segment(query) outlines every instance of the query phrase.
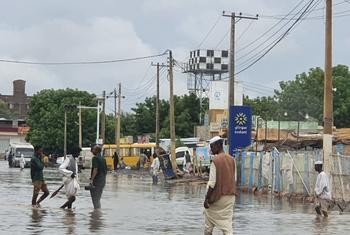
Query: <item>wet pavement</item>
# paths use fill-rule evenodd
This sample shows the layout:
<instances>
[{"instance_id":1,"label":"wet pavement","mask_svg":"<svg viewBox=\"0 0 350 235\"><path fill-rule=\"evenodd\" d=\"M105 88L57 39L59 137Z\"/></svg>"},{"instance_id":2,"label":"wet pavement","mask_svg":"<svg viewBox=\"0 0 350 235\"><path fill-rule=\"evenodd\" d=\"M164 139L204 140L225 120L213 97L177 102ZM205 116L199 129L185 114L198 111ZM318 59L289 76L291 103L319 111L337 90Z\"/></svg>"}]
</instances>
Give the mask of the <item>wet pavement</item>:
<instances>
[{"instance_id":1,"label":"wet pavement","mask_svg":"<svg viewBox=\"0 0 350 235\"><path fill-rule=\"evenodd\" d=\"M32 188L29 169L8 168L6 162L0 160L0 198L2 202L0 206L0 234L88 234L92 233L103 234L203 234L203 225L202 204L205 193L205 184L189 184L170 185L163 182L153 187L151 178L145 172L143 177L136 173L115 175L111 173L108 174L106 187L102 196L102 210L93 210L89 192L84 190L84 185L88 183L89 170L85 170L80 176L81 188L72 210L57 209L65 202L64 188L55 198L45 200L40 209L32 209L30 205L32 193ZM236 202L233 225L235 234L346 234L350 232L350 214L340 214L336 211L332 212L328 219L317 219L310 204L292 203L285 200L272 200L267 197L258 197L246 194L240 196ZM55 168L47 168L44 174L51 194L61 185L61 179ZM216 230L213 234L222 234Z\"/></svg>"}]
</instances>

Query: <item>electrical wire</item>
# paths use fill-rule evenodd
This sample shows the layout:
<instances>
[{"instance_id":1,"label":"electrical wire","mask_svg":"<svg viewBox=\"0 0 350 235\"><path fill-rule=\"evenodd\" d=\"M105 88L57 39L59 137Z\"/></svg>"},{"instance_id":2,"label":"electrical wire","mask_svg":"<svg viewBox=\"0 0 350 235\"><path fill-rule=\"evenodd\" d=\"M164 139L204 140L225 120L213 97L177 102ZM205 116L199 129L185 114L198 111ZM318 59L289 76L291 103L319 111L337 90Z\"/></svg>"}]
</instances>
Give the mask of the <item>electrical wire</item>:
<instances>
[{"instance_id":1,"label":"electrical wire","mask_svg":"<svg viewBox=\"0 0 350 235\"><path fill-rule=\"evenodd\" d=\"M148 87L154 84L154 82L156 78L156 74L152 76L146 83L142 85L142 86L141 88L140 83L138 87L134 88L129 88L125 87L126 92L133 93L142 91ZM167 71L163 68L160 69L160 74L164 73L164 71Z\"/></svg>"},{"instance_id":2,"label":"electrical wire","mask_svg":"<svg viewBox=\"0 0 350 235\"><path fill-rule=\"evenodd\" d=\"M153 55L136 57L131 58L117 59L112 60L92 61L87 61L67 62L36 62L28 61L14 60L10 60L0 59L0 62L7 63L23 64L36 65L81 65L100 64L105 64L112 63L127 62L141 60L158 57L162 56L168 53L169 50L167 50L162 53Z\"/></svg>"},{"instance_id":3,"label":"electrical wire","mask_svg":"<svg viewBox=\"0 0 350 235\"><path fill-rule=\"evenodd\" d=\"M142 92L139 94L135 95L135 93L140 93L138 92L128 92L129 95L130 93L130 98L128 100L132 102L134 102L147 95L150 93L152 89L155 89L155 85L154 87L155 82L154 81L156 77L154 77L153 81L143 88ZM166 70L165 68L160 74L160 80L164 79L163 75Z\"/></svg>"},{"instance_id":4,"label":"electrical wire","mask_svg":"<svg viewBox=\"0 0 350 235\"><path fill-rule=\"evenodd\" d=\"M345 16L349 16L349 14L343 14L346 13L350 12L350 10L346 10L344 11L334 12L333 15L334 18L345 17ZM322 15L318 15L304 18L303 20L323 20L325 17L323 13ZM279 20L282 18L276 17L260 17L262 18L274 20ZM287 18L283 20L296 20L296 18L294 17L292 18Z\"/></svg>"},{"instance_id":5,"label":"electrical wire","mask_svg":"<svg viewBox=\"0 0 350 235\"><path fill-rule=\"evenodd\" d=\"M236 40L235 42L238 43L246 33L249 29L253 23L254 22L256 21L251 20L247 27L245 29L241 34L240 36L239 34L239 36Z\"/></svg>"},{"instance_id":6,"label":"electrical wire","mask_svg":"<svg viewBox=\"0 0 350 235\"><path fill-rule=\"evenodd\" d=\"M215 50L219 48L219 47L222 43L228 36L230 32L230 29L228 29L221 39L219 41L215 47Z\"/></svg>"},{"instance_id":7,"label":"electrical wire","mask_svg":"<svg viewBox=\"0 0 350 235\"><path fill-rule=\"evenodd\" d=\"M290 19L288 21L283 24L280 28L266 39L252 49L246 53L237 58L236 61L237 62L241 60L249 55L253 53L262 46L268 42L280 32L282 31L282 29L286 27L289 23L293 21L294 20ZM268 48L271 44L269 44L266 46L257 53L252 57L246 60L242 63L243 65L250 61L250 60L263 51ZM298 11L299 15L303 10L306 7L304 6Z\"/></svg>"},{"instance_id":8,"label":"electrical wire","mask_svg":"<svg viewBox=\"0 0 350 235\"><path fill-rule=\"evenodd\" d=\"M305 8L298 18L282 35L270 45L270 47L264 53L254 60L254 61L244 68L235 73L234 75L237 75L247 70L254 65L264 57L283 39L288 35L295 26L305 15L309 13L309 9L313 7L315 7L319 4L321 0L319 0L312 6L315 0L310 0L308 4L301 9ZM221 78L224 80L230 78L228 77L224 77L226 78ZM299 4L296 6L299 6L300 2Z\"/></svg>"},{"instance_id":9,"label":"electrical wire","mask_svg":"<svg viewBox=\"0 0 350 235\"><path fill-rule=\"evenodd\" d=\"M268 54L273 48L287 36L296 25L296 24L300 22L303 17L307 14L308 10L314 2L316 0L311 0L305 9L295 22L285 31L279 39L272 44L270 48L261 55L250 64L244 68L240 70L236 73L236 75L241 73L245 71L254 65ZM319 0L317 3L318 3L321 1Z\"/></svg>"},{"instance_id":10,"label":"electrical wire","mask_svg":"<svg viewBox=\"0 0 350 235\"><path fill-rule=\"evenodd\" d=\"M221 15L219 15L217 19L213 25L202 40L197 47L198 48L200 48L202 45L206 40L215 28L219 22L221 18Z\"/></svg>"},{"instance_id":11,"label":"electrical wire","mask_svg":"<svg viewBox=\"0 0 350 235\"><path fill-rule=\"evenodd\" d=\"M236 50L236 53L238 53L244 50L258 42L261 39L275 28L284 21L281 19L273 25L267 30L263 33L257 38L255 39L251 42L245 45L239 49ZM287 17L293 13L304 1L305 0L301 0L298 4L289 11L285 17Z\"/></svg>"},{"instance_id":12,"label":"electrical wire","mask_svg":"<svg viewBox=\"0 0 350 235\"><path fill-rule=\"evenodd\" d=\"M305 9L295 22L282 34L280 38L279 38L261 55L251 63L249 65L235 73L235 75L237 75L245 71L254 65L268 54L273 48L287 36L296 25L296 24L300 22L303 17L307 14L308 10L314 2L316 0L311 0ZM319 0L317 3L318 3L321 1Z\"/></svg>"},{"instance_id":13,"label":"electrical wire","mask_svg":"<svg viewBox=\"0 0 350 235\"><path fill-rule=\"evenodd\" d=\"M280 19L286 15L282 14L278 14L270 15L265 15L263 14L258 16L261 18L273 18ZM347 2L349 0L343 0L337 3L334 3L332 6L334 7L340 5L341 5ZM309 12L311 12L321 11L325 10L325 7L318 7L320 8L316 8ZM299 15L296 13L294 14L290 14L294 16L295 16ZM349 4L350 2L350 1L348 2Z\"/></svg>"}]
</instances>

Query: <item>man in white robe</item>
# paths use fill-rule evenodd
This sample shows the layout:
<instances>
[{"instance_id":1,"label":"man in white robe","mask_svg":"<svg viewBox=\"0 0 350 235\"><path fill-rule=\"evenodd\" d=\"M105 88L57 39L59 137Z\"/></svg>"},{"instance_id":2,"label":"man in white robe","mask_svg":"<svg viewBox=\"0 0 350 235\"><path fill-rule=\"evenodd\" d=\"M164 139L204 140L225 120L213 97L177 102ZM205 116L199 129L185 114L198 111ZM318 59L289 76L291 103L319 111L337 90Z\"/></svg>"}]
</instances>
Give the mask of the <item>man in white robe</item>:
<instances>
[{"instance_id":1,"label":"man in white robe","mask_svg":"<svg viewBox=\"0 0 350 235\"><path fill-rule=\"evenodd\" d=\"M316 204L315 209L318 215L322 215L322 214L326 217L328 217L328 211L331 199L331 194L328 175L324 172L322 168L323 166L323 162L321 161L316 161L315 164L315 170L319 173L317 177L314 192L315 190L316 200Z\"/></svg>"},{"instance_id":2,"label":"man in white robe","mask_svg":"<svg viewBox=\"0 0 350 235\"><path fill-rule=\"evenodd\" d=\"M74 147L73 151L71 156L67 156L64 161L60 166L59 168L59 172L63 175L63 182L66 192L67 198L68 200L60 207L63 209L67 208L70 209L72 208L72 204L76 199L76 194L77 192L80 188L78 181L78 167L76 159L80 154L81 149L78 147Z\"/></svg>"}]
</instances>

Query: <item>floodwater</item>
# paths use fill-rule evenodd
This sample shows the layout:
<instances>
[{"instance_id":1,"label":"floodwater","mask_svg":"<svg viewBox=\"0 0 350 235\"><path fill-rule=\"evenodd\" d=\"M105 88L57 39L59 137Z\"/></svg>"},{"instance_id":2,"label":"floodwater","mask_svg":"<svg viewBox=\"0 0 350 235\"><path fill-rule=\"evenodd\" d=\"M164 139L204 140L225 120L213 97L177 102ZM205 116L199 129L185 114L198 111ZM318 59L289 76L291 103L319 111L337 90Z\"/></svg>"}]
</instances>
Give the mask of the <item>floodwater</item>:
<instances>
[{"instance_id":1,"label":"floodwater","mask_svg":"<svg viewBox=\"0 0 350 235\"><path fill-rule=\"evenodd\" d=\"M57 209L65 202L64 192L60 193L55 198L43 200L41 209L32 209L30 205L32 193L32 188L29 168L25 169L21 172L18 168L8 168L6 161L0 161L0 198L2 202L0 206L0 234L89 234L93 233L100 234L203 234L203 208L202 204L205 193L205 185L201 184L187 185L189 184L173 185L163 183L153 186L150 178L145 172L143 177L134 172L127 174L108 174L106 187L102 196L102 210L93 210L89 192L84 190L84 185L88 183L89 170L85 170L80 176L81 188L72 210ZM233 224L235 234L348 234L350 230L350 214L340 214L336 211L332 212L328 219L317 219L311 204L291 203L285 200L272 200L267 197L258 197L246 194L240 196L236 201ZM56 169L50 168L43 171L51 193L60 186L61 180ZM222 234L216 230L213 234Z\"/></svg>"}]
</instances>

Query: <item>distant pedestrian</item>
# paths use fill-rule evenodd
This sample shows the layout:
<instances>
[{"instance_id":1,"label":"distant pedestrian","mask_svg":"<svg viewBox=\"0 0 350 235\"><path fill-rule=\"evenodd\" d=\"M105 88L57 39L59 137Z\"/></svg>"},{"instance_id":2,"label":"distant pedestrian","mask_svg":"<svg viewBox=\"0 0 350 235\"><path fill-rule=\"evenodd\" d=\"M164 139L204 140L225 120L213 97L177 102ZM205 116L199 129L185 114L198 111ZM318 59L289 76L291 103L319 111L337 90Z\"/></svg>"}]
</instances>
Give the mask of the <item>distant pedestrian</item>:
<instances>
[{"instance_id":1,"label":"distant pedestrian","mask_svg":"<svg viewBox=\"0 0 350 235\"><path fill-rule=\"evenodd\" d=\"M144 169L145 164L147 160L147 156L143 151L140 155L139 161L140 165L140 169Z\"/></svg>"},{"instance_id":2,"label":"distant pedestrian","mask_svg":"<svg viewBox=\"0 0 350 235\"><path fill-rule=\"evenodd\" d=\"M66 158L63 163L59 166L59 171L63 176L63 183L66 191L67 201L60 207L63 209L68 208L68 209L72 208L72 204L76 199L76 194L77 192L80 188L78 178L78 167L76 159L79 157L81 151L81 147L74 147L72 153L72 155L66 157Z\"/></svg>"},{"instance_id":3,"label":"distant pedestrian","mask_svg":"<svg viewBox=\"0 0 350 235\"><path fill-rule=\"evenodd\" d=\"M160 162L158 157L157 154L154 154L153 157L154 158L151 165L151 172L152 176L153 184L157 184L158 182L158 176L160 168Z\"/></svg>"},{"instance_id":4,"label":"distant pedestrian","mask_svg":"<svg viewBox=\"0 0 350 235\"><path fill-rule=\"evenodd\" d=\"M42 147L38 145L34 147L34 155L31 159L30 165L31 169L31 176L33 187L32 206L35 207L40 207L40 203L49 195L49 192L47 188L47 185L44 180L43 173L44 164L42 160L42 154L43 156ZM40 190L44 193L41 197L37 200Z\"/></svg>"},{"instance_id":5,"label":"distant pedestrian","mask_svg":"<svg viewBox=\"0 0 350 235\"><path fill-rule=\"evenodd\" d=\"M13 154L11 150L7 158L9 166L10 167L14 166L13 165Z\"/></svg>"},{"instance_id":6,"label":"distant pedestrian","mask_svg":"<svg viewBox=\"0 0 350 235\"><path fill-rule=\"evenodd\" d=\"M114 170L115 171L117 171L118 166L119 162L119 157L117 152L114 152L113 156Z\"/></svg>"},{"instance_id":7,"label":"distant pedestrian","mask_svg":"<svg viewBox=\"0 0 350 235\"><path fill-rule=\"evenodd\" d=\"M322 215L322 214L326 217L328 217L328 210L330 205L331 199L331 193L329 183L329 178L327 174L323 171L323 162L321 161L316 161L315 164L315 170L319 173L317 176L315 187L316 201L315 209L318 215Z\"/></svg>"},{"instance_id":8,"label":"distant pedestrian","mask_svg":"<svg viewBox=\"0 0 350 235\"><path fill-rule=\"evenodd\" d=\"M97 209L101 208L101 204L100 201L102 194L106 181L107 167L105 158L101 156L101 148L99 145L95 145L92 149L93 156L92 161L92 165L90 183L91 187L90 188L90 192L93 204L95 209Z\"/></svg>"},{"instance_id":9,"label":"distant pedestrian","mask_svg":"<svg viewBox=\"0 0 350 235\"><path fill-rule=\"evenodd\" d=\"M23 170L26 164L25 157L24 159L24 154L21 154L20 161L19 163L21 171Z\"/></svg>"},{"instance_id":10,"label":"distant pedestrian","mask_svg":"<svg viewBox=\"0 0 350 235\"><path fill-rule=\"evenodd\" d=\"M4 158L5 161L9 159L8 158L10 151L8 150L6 150L5 155L5 160Z\"/></svg>"},{"instance_id":11,"label":"distant pedestrian","mask_svg":"<svg viewBox=\"0 0 350 235\"><path fill-rule=\"evenodd\" d=\"M192 163L190 154L186 151L186 153L184 157L183 164L183 170L184 172L189 174L190 173L192 172Z\"/></svg>"},{"instance_id":12,"label":"distant pedestrian","mask_svg":"<svg viewBox=\"0 0 350 235\"><path fill-rule=\"evenodd\" d=\"M46 168L47 166L48 168L49 162L49 157L48 156L44 154L43 157L43 162Z\"/></svg>"},{"instance_id":13,"label":"distant pedestrian","mask_svg":"<svg viewBox=\"0 0 350 235\"><path fill-rule=\"evenodd\" d=\"M211 163L209 180L207 186L208 190L204 201L205 229L204 234L208 235L212 233L215 226L225 234L233 234L232 224L233 214L233 209L235 201L236 189L236 166L233 157L225 153L223 149L223 139L215 135L210 141L210 146L212 153L216 155Z\"/></svg>"}]
</instances>

